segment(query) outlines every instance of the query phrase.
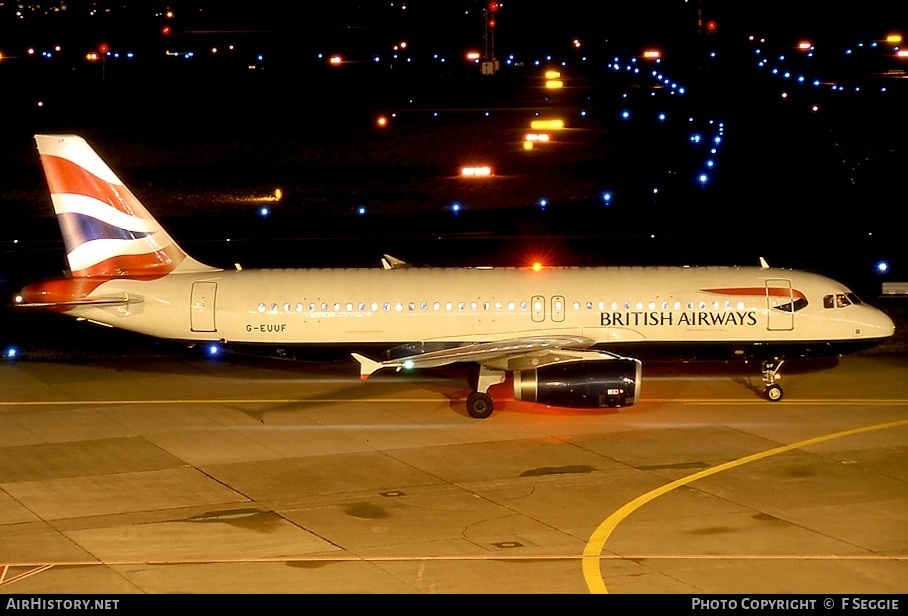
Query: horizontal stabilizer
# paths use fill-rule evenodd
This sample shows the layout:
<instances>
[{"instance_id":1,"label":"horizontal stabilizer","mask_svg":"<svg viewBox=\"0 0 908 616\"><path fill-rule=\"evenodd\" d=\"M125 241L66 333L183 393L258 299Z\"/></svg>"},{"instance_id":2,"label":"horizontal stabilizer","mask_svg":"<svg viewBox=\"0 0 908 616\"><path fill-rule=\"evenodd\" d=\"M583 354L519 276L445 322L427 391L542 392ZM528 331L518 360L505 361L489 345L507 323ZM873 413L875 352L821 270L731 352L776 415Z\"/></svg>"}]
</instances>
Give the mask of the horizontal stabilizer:
<instances>
[{"instance_id":1,"label":"horizontal stabilizer","mask_svg":"<svg viewBox=\"0 0 908 616\"><path fill-rule=\"evenodd\" d=\"M17 301L22 298L17 298L16 306L27 308L42 308L65 307L67 308L85 306L106 306L125 305L136 302L136 298L130 298L125 295L120 296L106 297L77 298L66 300L42 302L31 302Z\"/></svg>"}]
</instances>

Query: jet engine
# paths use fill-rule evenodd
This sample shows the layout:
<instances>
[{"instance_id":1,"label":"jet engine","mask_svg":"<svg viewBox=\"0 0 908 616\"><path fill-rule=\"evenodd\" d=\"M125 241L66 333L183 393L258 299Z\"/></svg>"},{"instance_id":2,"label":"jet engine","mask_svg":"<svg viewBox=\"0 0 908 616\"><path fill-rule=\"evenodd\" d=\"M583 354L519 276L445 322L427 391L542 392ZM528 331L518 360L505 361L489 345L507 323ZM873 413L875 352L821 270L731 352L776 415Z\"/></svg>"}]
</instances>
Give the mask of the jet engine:
<instances>
[{"instance_id":1,"label":"jet engine","mask_svg":"<svg viewBox=\"0 0 908 616\"><path fill-rule=\"evenodd\" d=\"M516 400L535 402L557 407L580 408L597 408L630 406L637 402L640 392L642 364L638 359L613 356L607 359L582 359L553 363L533 368L513 371L514 396Z\"/></svg>"}]
</instances>

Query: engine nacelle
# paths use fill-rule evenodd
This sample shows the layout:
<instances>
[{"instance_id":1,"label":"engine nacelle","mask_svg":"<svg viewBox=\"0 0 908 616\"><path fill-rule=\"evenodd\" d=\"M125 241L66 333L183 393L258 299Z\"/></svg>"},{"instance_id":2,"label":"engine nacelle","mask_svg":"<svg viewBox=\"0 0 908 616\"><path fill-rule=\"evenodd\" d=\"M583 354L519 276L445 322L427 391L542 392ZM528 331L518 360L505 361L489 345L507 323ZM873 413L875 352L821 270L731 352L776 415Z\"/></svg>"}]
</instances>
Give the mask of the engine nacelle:
<instances>
[{"instance_id":1,"label":"engine nacelle","mask_svg":"<svg viewBox=\"0 0 908 616\"><path fill-rule=\"evenodd\" d=\"M576 360L549 364L532 369L515 370L513 374L514 396L516 400L535 402L557 407L578 408L596 408L629 406L637 403L641 384L642 364L638 359L617 357L609 359Z\"/></svg>"}]
</instances>

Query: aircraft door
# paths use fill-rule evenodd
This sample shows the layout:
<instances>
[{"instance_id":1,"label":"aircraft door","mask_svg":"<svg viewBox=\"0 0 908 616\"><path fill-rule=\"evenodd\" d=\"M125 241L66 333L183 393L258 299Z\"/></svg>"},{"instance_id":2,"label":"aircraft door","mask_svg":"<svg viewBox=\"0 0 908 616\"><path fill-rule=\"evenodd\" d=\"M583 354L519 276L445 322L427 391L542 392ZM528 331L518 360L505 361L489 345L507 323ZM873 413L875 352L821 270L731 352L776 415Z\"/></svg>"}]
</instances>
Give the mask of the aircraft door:
<instances>
[{"instance_id":1,"label":"aircraft door","mask_svg":"<svg viewBox=\"0 0 908 616\"><path fill-rule=\"evenodd\" d=\"M531 317L533 322L542 322L545 318L545 298L540 295L534 295L531 300Z\"/></svg>"},{"instance_id":2,"label":"aircraft door","mask_svg":"<svg viewBox=\"0 0 908 616\"><path fill-rule=\"evenodd\" d=\"M767 325L768 330L794 330L794 308L791 281L787 279L769 279L765 281L766 289L767 311L768 318Z\"/></svg>"},{"instance_id":3,"label":"aircraft door","mask_svg":"<svg viewBox=\"0 0 908 616\"><path fill-rule=\"evenodd\" d=\"M564 321L565 315L565 300L563 296L558 295L551 297L551 321L560 322Z\"/></svg>"},{"instance_id":4,"label":"aircraft door","mask_svg":"<svg viewBox=\"0 0 908 616\"><path fill-rule=\"evenodd\" d=\"M215 302L217 283L213 282L194 282L192 287L190 313L190 327L192 332L213 332L217 331L215 321Z\"/></svg>"}]
</instances>

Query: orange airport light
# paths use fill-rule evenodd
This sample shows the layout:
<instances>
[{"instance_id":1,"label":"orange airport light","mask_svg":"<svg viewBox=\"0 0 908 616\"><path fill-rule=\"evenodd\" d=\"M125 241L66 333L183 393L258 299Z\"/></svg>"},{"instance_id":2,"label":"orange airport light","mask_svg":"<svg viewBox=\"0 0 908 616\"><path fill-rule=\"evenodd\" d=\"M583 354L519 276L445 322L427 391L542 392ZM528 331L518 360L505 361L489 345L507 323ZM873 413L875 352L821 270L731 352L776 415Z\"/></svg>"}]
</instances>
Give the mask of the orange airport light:
<instances>
[{"instance_id":1,"label":"orange airport light","mask_svg":"<svg viewBox=\"0 0 908 616\"><path fill-rule=\"evenodd\" d=\"M564 122L560 119L549 119L545 120L532 120L530 127L534 130L560 130L564 128Z\"/></svg>"},{"instance_id":2,"label":"orange airport light","mask_svg":"<svg viewBox=\"0 0 908 616\"><path fill-rule=\"evenodd\" d=\"M896 52L896 57L901 59L908 58L908 50L900 50Z\"/></svg>"},{"instance_id":3,"label":"orange airport light","mask_svg":"<svg viewBox=\"0 0 908 616\"><path fill-rule=\"evenodd\" d=\"M466 59L471 61L475 61L480 59L481 56L479 52L475 51L471 51L466 54Z\"/></svg>"},{"instance_id":4,"label":"orange airport light","mask_svg":"<svg viewBox=\"0 0 908 616\"><path fill-rule=\"evenodd\" d=\"M643 51L643 57L646 59L657 59L661 58L661 51L653 49Z\"/></svg>"},{"instance_id":5,"label":"orange airport light","mask_svg":"<svg viewBox=\"0 0 908 616\"><path fill-rule=\"evenodd\" d=\"M547 80L559 79L561 76L560 72L556 70L547 70L544 75Z\"/></svg>"},{"instance_id":6,"label":"orange airport light","mask_svg":"<svg viewBox=\"0 0 908 616\"><path fill-rule=\"evenodd\" d=\"M900 44L902 41L902 36L897 34L891 34L886 37L886 42L892 44Z\"/></svg>"},{"instance_id":7,"label":"orange airport light","mask_svg":"<svg viewBox=\"0 0 908 616\"><path fill-rule=\"evenodd\" d=\"M563 82L560 80L556 80L547 80L544 86L548 89L559 89L563 87Z\"/></svg>"},{"instance_id":8,"label":"orange airport light","mask_svg":"<svg viewBox=\"0 0 908 616\"><path fill-rule=\"evenodd\" d=\"M808 41L802 41L798 43L798 49L805 50L810 50L812 47L812 43Z\"/></svg>"},{"instance_id":9,"label":"orange airport light","mask_svg":"<svg viewBox=\"0 0 908 616\"><path fill-rule=\"evenodd\" d=\"M340 65L342 61L342 57L339 55L334 55L329 58L329 63L332 65Z\"/></svg>"}]
</instances>

